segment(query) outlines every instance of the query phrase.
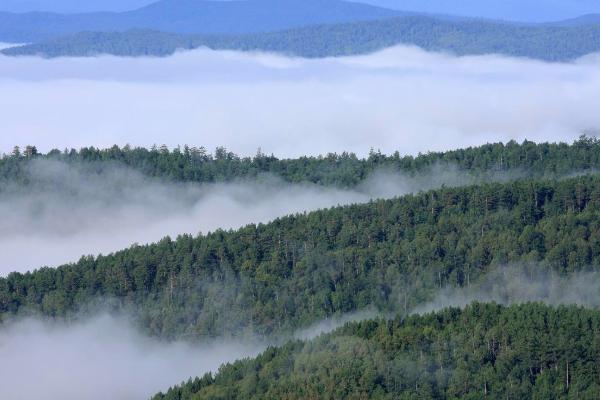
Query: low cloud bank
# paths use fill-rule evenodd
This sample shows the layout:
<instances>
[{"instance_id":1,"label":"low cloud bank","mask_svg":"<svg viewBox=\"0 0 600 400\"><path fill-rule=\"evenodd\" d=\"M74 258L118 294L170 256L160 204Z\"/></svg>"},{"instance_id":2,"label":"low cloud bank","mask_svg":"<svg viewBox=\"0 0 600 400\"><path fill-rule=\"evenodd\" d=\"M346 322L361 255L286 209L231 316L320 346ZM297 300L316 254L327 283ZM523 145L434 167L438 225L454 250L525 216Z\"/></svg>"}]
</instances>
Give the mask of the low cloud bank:
<instances>
[{"instance_id":1,"label":"low cloud bank","mask_svg":"<svg viewBox=\"0 0 600 400\"><path fill-rule=\"evenodd\" d=\"M179 53L167 58L121 58L115 57L43 59L32 57L18 58L0 57L0 117L3 133L0 137L0 151L9 152L15 144L34 144L41 150L67 147L124 145L185 144L213 148L222 145L239 154L252 155L259 148L282 157L348 151L363 155L372 147L388 152L414 153L476 145L489 141L530 140L542 141L573 140L583 131L600 127L600 115L595 106L600 90L600 62L598 56L590 56L568 65L494 56L461 57L425 52L411 47L395 47L371 55L352 57L309 60L264 54L201 50Z\"/></svg>"},{"instance_id":2,"label":"low cloud bank","mask_svg":"<svg viewBox=\"0 0 600 400\"><path fill-rule=\"evenodd\" d=\"M484 302L494 302L507 305L516 303L535 302L542 302L553 306L566 305L577 305L596 308L600 306L600 272L593 271L574 273L564 277L553 271L544 269L539 266L511 266L509 267L500 267L485 275L480 282L474 284L470 287L442 289L429 303L416 307L412 312L421 314L434 311L451 306L463 307L475 301Z\"/></svg>"},{"instance_id":3,"label":"low cloud bank","mask_svg":"<svg viewBox=\"0 0 600 400\"><path fill-rule=\"evenodd\" d=\"M72 400L84 399L95 400L113 399L117 400L144 399L190 378L217 371L222 364L249 357L254 357L267 348L268 343L249 340L232 341L218 340L203 343L163 342L140 333L127 318L103 314L73 323L43 321L31 318L5 324L0 330L0 374L2 381L0 388L0 399L33 399L42 398ZM329 332L349 321L371 318L376 313L358 312L323 321L297 333L294 337L308 341L322 333ZM273 344L281 343L282 337Z\"/></svg>"},{"instance_id":4,"label":"low cloud bank","mask_svg":"<svg viewBox=\"0 0 600 400\"><path fill-rule=\"evenodd\" d=\"M217 369L222 363L256 355L266 347L262 344L213 342L202 345L193 345L185 343L163 343L140 334L124 319L103 315L87 321L67 325L47 323L31 319L18 322L0 329L0 374L2 381L0 388L0 399L33 399L40 398L72 400L78 399L103 400L145 399L156 393L182 381Z\"/></svg>"},{"instance_id":5,"label":"low cloud bank","mask_svg":"<svg viewBox=\"0 0 600 400\"><path fill-rule=\"evenodd\" d=\"M18 46L18 44L14 44L8 43L0 42L0 50L16 46Z\"/></svg>"}]
</instances>

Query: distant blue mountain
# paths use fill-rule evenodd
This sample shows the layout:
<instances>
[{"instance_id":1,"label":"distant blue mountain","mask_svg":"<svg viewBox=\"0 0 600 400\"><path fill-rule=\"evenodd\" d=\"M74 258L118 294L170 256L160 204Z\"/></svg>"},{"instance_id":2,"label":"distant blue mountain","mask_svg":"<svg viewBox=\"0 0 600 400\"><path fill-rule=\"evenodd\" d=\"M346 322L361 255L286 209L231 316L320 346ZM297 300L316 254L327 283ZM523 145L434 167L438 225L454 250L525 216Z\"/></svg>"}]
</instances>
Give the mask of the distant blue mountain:
<instances>
[{"instance_id":1,"label":"distant blue mountain","mask_svg":"<svg viewBox=\"0 0 600 400\"><path fill-rule=\"evenodd\" d=\"M362 2L381 7L404 11L435 14L443 14L527 22L548 22L575 18L587 14L600 14L600 0L595 0L359 0ZM61 13L106 12L119 12L137 9L155 2L157 0L0 0L0 11L13 12L21 12L40 11Z\"/></svg>"},{"instance_id":2,"label":"distant blue mountain","mask_svg":"<svg viewBox=\"0 0 600 400\"><path fill-rule=\"evenodd\" d=\"M121 31L135 28L140 29L150 29L176 33L242 33L265 32L318 24L366 21L402 15L401 11L395 11L364 4L335 0L260 0L236 1L173 0L163 0L133 11L118 13L105 12L78 14L62 14L37 12L20 14L12 13L0 13L0 41L24 42L38 41L82 31Z\"/></svg>"},{"instance_id":3,"label":"distant blue mountain","mask_svg":"<svg viewBox=\"0 0 600 400\"><path fill-rule=\"evenodd\" d=\"M394 10L361 3L338 0L246 0L224 1L194 0L162 0L132 11L65 14L44 12L14 13L0 12L0 42L42 42L81 32L122 32L134 29L158 31L179 34L242 34L272 32L308 26L371 21L402 16L424 15L417 12ZM398 5L418 11L472 14L477 8L474 0L462 0L459 6L457 0L394 0ZM549 25L568 27L600 23L600 14L591 14L581 17L564 20ZM502 4L522 3L521 7L514 7L527 16L528 7L534 7L532 0L502 0ZM447 21L460 22L468 18L436 13L426 15ZM590 0L569 0L583 7ZM564 0L555 0L555 9L564 4ZM445 3L458 5L454 8L440 6ZM365 0L380 3L392 0ZM504 6L495 8L496 12L502 11Z\"/></svg>"}]
</instances>

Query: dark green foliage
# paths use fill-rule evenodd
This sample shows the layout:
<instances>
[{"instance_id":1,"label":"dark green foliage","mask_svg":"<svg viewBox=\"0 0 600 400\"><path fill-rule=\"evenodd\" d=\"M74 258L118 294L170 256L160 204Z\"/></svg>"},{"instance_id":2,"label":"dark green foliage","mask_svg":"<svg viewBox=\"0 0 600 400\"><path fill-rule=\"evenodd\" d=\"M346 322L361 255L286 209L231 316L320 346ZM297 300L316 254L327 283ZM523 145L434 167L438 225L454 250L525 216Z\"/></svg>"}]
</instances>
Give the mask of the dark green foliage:
<instances>
[{"instance_id":1,"label":"dark green foliage","mask_svg":"<svg viewBox=\"0 0 600 400\"><path fill-rule=\"evenodd\" d=\"M222 148L217 148L213 156L203 148L177 148L171 151L164 147L151 149L126 147L122 148L115 146L109 149L84 148L80 150L53 150L46 154L27 155L27 148L22 151L18 148L11 154L0 158L0 182L28 182L28 165L34 160L54 160L77 165L88 165L92 170L113 163L135 169L147 176L164 178L172 181L211 182L233 181L237 179L254 178L263 174L272 174L288 182L307 182L344 187L355 186L379 170L401 173L406 176L417 176L422 173L431 172L435 167L454 168L468 176L475 178L501 177L506 179L522 177L555 178L574 173L580 173L600 168L600 141L594 138L582 137L572 145L525 142L519 144L513 141L506 144L499 143L440 153L429 153L417 156L402 156L397 152L391 155L386 155L373 151L364 160L351 153L333 154L316 157L303 157L296 159L281 159L260 153L253 157L242 158Z\"/></svg>"},{"instance_id":2,"label":"dark green foliage","mask_svg":"<svg viewBox=\"0 0 600 400\"><path fill-rule=\"evenodd\" d=\"M388 311L405 310L424 301L430 293L445 285L463 286L497 265L523 261L539 263L564 274L600 264L600 176L582 176L562 181L528 181L444 189L395 199L349 206L281 218L265 225L251 225L232 232L219 231L200 237L182 236L174 240L167 238L156 244L135 247L107 256L82 258L78 263L24 274L14 273L0 280L0 312L6 314L34 312L52 316L72 316L97 299L111 299L115 307L124 307L133 312L151 333L167 337L254 333L263 335L292 330L328 316L372 306Z\"/></svg>"},{"instance_id":3,"label":"dark green foliage","mask_svg":"<svg viewBox=\"0 0 600 400\"><path fill-rule=\"evenodd\" d=\"M493 53L551 61L568 61L600 50L600 24L573 26L521 25L481 20L447 20L424 16L406 16L380 20L305 27L275 32L228 35L180 34L141 30L134 30L122 32L97 32L87 31L38 43L3 50L3 54L15 56L40 54L47 57L70 56L87 56L101 54L110 54L122 56L164 56L172 54L178 49L191 49L205 46L213 49L258 50L312 58L363 54L400 44L417 46L429 51L442 51L460 55L477 55Z\"/></svg>"},{"instance_id":4,"label":"dark green foliage","mask_svg":"<svg viewBox=\"0 0 600 400\"><path fill-rule=\"evenodd\" d=\"M254 359L240 361L223 366L215 376L207 375L155 396L155 400L222 399L232 400L321 399L537 399L596 399L600 388L600 311L571 307L552 308L539 304L528 304L508 307L476 303L463 310L451 308L433 314L389 321L368 321L350 324L332 333L308 342L292 342L282 347L269 349Z\"/></svg>"}]
</instances>

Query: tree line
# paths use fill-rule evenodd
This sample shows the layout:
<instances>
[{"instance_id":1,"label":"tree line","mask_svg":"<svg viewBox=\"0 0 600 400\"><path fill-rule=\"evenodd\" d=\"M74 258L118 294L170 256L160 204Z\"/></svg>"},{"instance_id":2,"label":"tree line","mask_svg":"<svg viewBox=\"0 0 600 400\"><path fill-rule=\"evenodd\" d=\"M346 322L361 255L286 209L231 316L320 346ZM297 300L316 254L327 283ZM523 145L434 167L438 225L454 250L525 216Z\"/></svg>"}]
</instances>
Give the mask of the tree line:
<instances>
[{"instance_id":1,"label":"tree line","mask_svg":"<svg viewBox=\"0 0 600 400\"><path fill-rule=\"evenodd\" d=\"M222 147L217 148L212 154L206 148L185 146L170 149L165 146L154 146L150 149L128 146L103 149L88 147L80 149L52 150L44 154L40 153L35 146L17 147L9 154L0 156L0 182L15 181L28 184L28 165L37 160L54 160L72 164L81 164L94 166L115 164L130 167L148 176L181 182L219 182L258 177L262 174L271 174L289 182L306 182L347 187L359 184L378 170L398 172L411 176L416 176L437 166L453 166L461 172L477 177L486 177L509 172L518 177L554 178L569 174L600 168L600 139L583 136L572 144L560 143L535 143L530 141L498 143L444 152L432 152L415 156L401 154L397 151L389 155L373 150L363 159L352 153L332 153L320 156L307 156L294 159L281 159L258 150L254 157L241 157Z\"/></svg>"}]
</instances>

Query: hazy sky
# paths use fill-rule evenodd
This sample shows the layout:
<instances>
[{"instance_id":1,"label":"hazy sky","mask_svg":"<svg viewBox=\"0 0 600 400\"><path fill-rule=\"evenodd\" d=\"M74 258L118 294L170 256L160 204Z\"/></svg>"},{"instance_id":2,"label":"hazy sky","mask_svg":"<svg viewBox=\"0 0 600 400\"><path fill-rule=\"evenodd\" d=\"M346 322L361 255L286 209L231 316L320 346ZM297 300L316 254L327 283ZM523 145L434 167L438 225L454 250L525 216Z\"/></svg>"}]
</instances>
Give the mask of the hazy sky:
<instances>
[{"instance_id":1,"label":"hazy sky","mask_svg":"<svg viewBox=\"0 0 600 400\"><path fill-rule=\"evenodd\" d=\"M363 0L363 2L384 7L421 12L436 13L509 20L528 22L542 22L555 21L579 16L591 13L600 13L600 3L596 0Z\"/></svg>"},{"instance_id":2,"label":"hazy sky","mask_svg":"<svg viewBox=\"0 0 600 400\"><path fill-rule=\"evenodd\" d=\"M595 107L600 90L599 57L591 56L572 64L555 64L493 56L461 57L429 53L414 48L396 47L372 55L334 59L306 60L270 55L202 50L180 53L168 58L128 58L106 57L71 59L12 58L0 57L0 117L3 133L0 137L0 151L9 152L14 145L35 144L42 150L93 145L102 147L127 144L149 146L155 144L204 146L210 149L222 145L237 153L253 155L260 146L265 152L287 157L347 150L364 156L372 147L387 152L415 153L477 145L490 141L529 140L572 140L584 130L600 128L600 116Z\"/></svg>"}]
</instances>

